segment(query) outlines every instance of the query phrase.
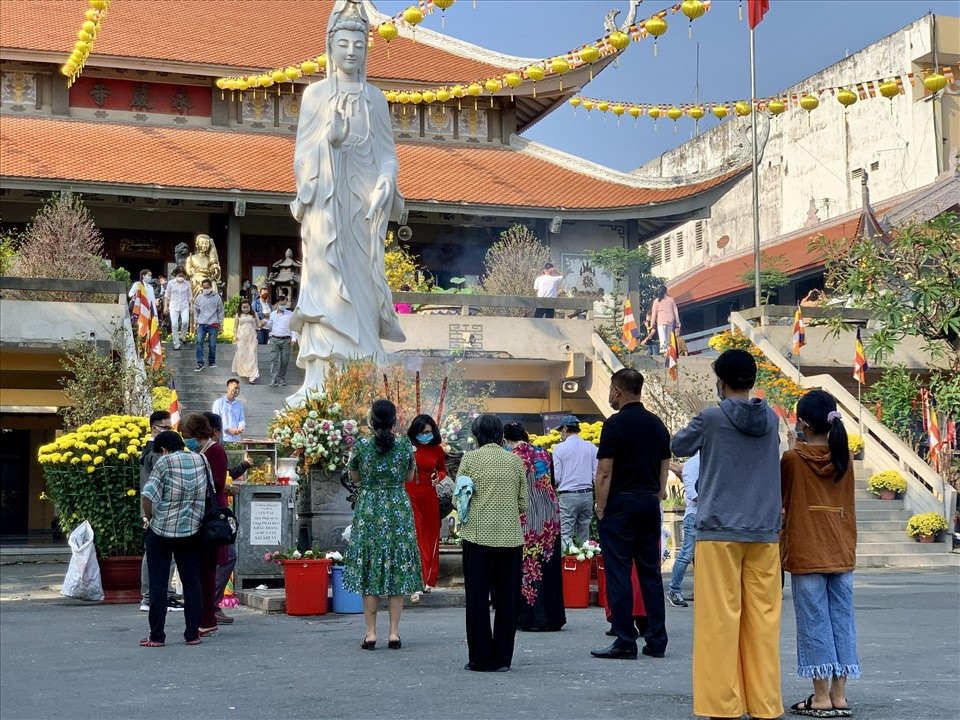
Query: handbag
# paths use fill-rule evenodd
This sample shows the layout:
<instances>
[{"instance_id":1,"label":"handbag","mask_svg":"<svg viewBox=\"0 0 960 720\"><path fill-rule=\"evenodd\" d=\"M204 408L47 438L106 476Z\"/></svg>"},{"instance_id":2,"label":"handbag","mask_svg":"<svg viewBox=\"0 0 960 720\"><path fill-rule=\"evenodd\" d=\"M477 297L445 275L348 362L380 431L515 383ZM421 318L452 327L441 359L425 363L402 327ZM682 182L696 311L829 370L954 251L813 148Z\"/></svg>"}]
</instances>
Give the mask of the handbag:
<instances>
[{"instance_id":1,"label":"handbag","mask_svg":"<svg viewBox=\"0 0 960 720\"><path fill-rule=\"evenodd\" d=\"M442 520L448 516L453 510L453 505L454 483L448 474L443 480L439 481L435 487L438 496L439 510L439 515Z\"/></svg>"},{"instance_id":2,"label":"handbag","mask_svg":"<svg viewBox=\"0 0 960 720\"><path fill-rule=\"evenodd\" d=\"M239 527L233 511L228 507L217 507L211 472L207 466L207 493L206 498L208 505L211 509L206 512L201 522L201 538L206 546L212 548L218 548L236 543Z\"/></svg>"}]
</instances>

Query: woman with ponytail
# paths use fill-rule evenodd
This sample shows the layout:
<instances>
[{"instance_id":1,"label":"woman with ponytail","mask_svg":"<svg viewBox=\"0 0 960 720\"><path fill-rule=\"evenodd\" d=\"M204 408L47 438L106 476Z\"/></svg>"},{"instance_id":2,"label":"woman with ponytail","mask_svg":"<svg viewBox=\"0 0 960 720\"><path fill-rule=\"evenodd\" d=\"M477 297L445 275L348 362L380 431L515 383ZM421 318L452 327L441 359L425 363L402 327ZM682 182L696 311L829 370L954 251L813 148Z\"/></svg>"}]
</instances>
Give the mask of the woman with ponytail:
<instances>
[{"instance_id":1,"label":"woman with ponytail","mask_svg":"<svg viewBox=\"0 0 960 720\"><path fill-rule=\"evenodd\" d=\"M348 462L351 479L359 486L350 541L345 556L344 584L347 589L362 594L366 632L360 648L367 650L375 650L377 639L376 620L380 595L387 595L389 618L388 648L395 649L402 647L398 627L403 605L403 596L423 589L423 583L413 515L405 484L413 479L415 473L414 450L406 436L399 439L393 434L397 417L395 404L387 400L376 400L368 416L372 435L360 439L355 443Z\"/></svg>"},{"instance_id":2,"label":"woman with ponytail","mask_svg":"<svg viewBox=\"0 0 960 720\"><path fill-rule=\"evenodd\" d=\"M845 691L847 677L860 677L853 606L853 570L856 564L857 531L856 526L853 465L841 416L833 396L822 390L812 390L802 397L797 406L797 430L803 432L806 439L784 454L781 463L781 475L784 521L780 544L784 570L790 572L796 620L799 676L812 679L813 694L790 708L793 713L814 717L851 717Z\"/></svg>"}]
</instances>

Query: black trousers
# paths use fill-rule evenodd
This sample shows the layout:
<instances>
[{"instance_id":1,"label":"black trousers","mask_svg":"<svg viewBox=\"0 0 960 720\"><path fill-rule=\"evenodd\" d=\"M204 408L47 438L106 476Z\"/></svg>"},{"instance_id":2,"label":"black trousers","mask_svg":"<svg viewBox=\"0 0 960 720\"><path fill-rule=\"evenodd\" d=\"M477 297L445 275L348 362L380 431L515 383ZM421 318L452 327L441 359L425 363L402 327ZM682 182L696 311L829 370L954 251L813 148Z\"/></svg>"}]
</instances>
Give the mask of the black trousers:
<instances>
[{"instance_id":1,"label":"black trousers","mask_svg":"<svg viewBox=\"0 0 960 720\"><path fill-rule=\"evenodd\" d=\"M466 629L470 670L490 671L511 666L518 619L521 583L522 546L510 547L493 547L472 543L465 540L461 543L466 607ZM496 602L493 628L491 632L489 607L491 592L495 594Z\"/></svg>"},{"instance_id":2,"label":"black trousers","mask_svg":"<svg viewBox=\"0 0 960 720\"><path fill-rule=\"evenodd\" d=\"M618 494L608 500L603 517L598 523L598 527L604 560L608 601L610 607L612 629L617 638L616 646L636 651L639 634L632 618L632 601L631 564L635 562L641 591L647 616L648 625L645 635L646 644L653 652L664 652L668 640L665 625L665 605L660 563L660 536L661 524L658 498L654 495Z\"/></svg>"},{"instance_id":3,"label":"black trousers","mask_svg":"<svg viewBox=\"0 0 960 720\"><path fill-rule=\"evenodd\" d=\"M158 535L148 529L145 534L145 542L150 585L150 609L149 613L150 639L157 642L165 642L165 622L167 615L167 596L166 589L171 559L175 558L183 588L185 629L184 636L186 641L198 639L202 603L200 581L200 564L202 544L199 533L193 536L177 538Z\"/></svg>"},{"instance_id":4,"label":"black trousers","mask_svg":"<svg viewBox=\"0 0 960 720\"><path fill-rule=\"evenodd\" d=\"M534 318L555 318L555 310L551 308L536 308L535 311Z\"/></svg>"}]
</instances>

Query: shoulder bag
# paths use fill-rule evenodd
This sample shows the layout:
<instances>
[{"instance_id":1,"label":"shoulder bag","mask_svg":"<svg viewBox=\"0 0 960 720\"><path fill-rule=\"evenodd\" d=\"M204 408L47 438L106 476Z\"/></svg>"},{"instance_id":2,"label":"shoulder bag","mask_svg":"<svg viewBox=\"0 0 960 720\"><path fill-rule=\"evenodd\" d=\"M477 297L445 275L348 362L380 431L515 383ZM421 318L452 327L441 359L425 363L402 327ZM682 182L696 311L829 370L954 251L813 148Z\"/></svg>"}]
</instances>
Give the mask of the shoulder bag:
<instances>
[{"instance_id":1,"label":"shoulder bag","mask_svg":"<svg viewBox=\"0 0 960 720\"><path fill-rule=\"evenodd\" d=\"M204 544L211 548L217 548L235 543L238 535L238 523L232 510L228 507L219 507L216 502L211 472L208 465L206 469L207 477L207 490L206 501L209 508L202 519L200 533Z\"/></svg>"}]
</instances>

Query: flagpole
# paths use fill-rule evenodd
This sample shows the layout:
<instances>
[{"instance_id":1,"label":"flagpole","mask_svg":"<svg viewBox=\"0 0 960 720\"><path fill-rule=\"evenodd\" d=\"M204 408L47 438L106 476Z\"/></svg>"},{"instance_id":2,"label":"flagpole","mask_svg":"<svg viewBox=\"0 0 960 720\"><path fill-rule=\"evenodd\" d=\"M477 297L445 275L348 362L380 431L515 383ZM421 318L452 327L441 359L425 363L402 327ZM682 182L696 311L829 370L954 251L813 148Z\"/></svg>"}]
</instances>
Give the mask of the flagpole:
<instances>
[{"instance_id":1,"label":"flagpole","mask_svg":"<svg viewBox=\"0 0 960 720\"><path fill-rule=\"evenodd\" d=\"M756 96L755 77L755 54L754 31L751 27L750 34L750 70L752 117L751 123L752 145L752 193L754 265L754 282L755 306L759 307L761 303L760 264L759 201L758 174L758 154L757 131L756 125L757 119L756 115L757 111L755 101Z\"/></svg>"},{"instance_id":2,"label":"flagpole","mask_svg":"<svg viewBox=\"0 0 960 720\"><path fill-rule=\"evenodd\" d=\"M858 414L859 434L862 440L863 436L863 432L862 415L863 409L861 401L861 397L862 383L858 381Z\"/></svg>"}]
</instances>

